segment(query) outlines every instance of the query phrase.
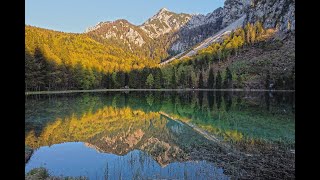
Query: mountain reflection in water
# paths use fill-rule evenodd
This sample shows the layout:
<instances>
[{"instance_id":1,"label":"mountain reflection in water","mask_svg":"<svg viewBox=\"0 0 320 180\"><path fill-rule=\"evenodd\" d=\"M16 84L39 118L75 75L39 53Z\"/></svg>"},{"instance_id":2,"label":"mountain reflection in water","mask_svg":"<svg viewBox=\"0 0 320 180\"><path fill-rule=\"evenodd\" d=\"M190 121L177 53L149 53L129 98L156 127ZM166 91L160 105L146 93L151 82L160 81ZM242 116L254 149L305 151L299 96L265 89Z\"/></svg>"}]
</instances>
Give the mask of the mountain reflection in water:
<instances>
[{"instance_id":1,"label":"mountain reflection in water","mask_svg":"<svg viewBox=\"0 0 320 180\"><path fill-rule=\"evenodd\" d=\"M26 145L32 148L37 149L26 166L26 172L33 168L43 166L56 175L70 175L75 176L84 175L93 179L108 175L114 178L143 178L188 179L202 179L249 178L266 177L289 178L294 177L294 164L295 160L293 152L295 144L294 133L294 93L277 93L273 94L257 92L178 92L132 92L128 93L108 92L106 93L91 93L59 95L26 96Z\"/></svg>"}]
</instances>

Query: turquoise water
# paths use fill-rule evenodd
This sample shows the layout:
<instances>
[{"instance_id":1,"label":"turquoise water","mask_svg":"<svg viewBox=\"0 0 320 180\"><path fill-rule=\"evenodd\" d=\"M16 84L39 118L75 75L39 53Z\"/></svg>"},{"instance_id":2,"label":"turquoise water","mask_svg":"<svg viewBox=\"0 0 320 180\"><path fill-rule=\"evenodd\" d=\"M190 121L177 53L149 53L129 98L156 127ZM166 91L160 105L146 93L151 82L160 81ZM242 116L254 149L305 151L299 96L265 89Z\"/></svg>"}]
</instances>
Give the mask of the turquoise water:
<instances>
[{"instance_id":1,"label":"turquoise water","mask_svg":"<svg viewBox=\"0 0 320 180\"><path fill-rule=\"evenodd\" d=\"M225 179L257 176L261 178L275 176L286 178L294 176L294 154L290 153L295 149L295 106L294 93L238 92L132 92L128 93L120 92L103 92L99 93L83 93L59 95L32 95L26 96L26 113L25 117L26 129L26 145L36 150L26 165L26 172L37 167L46 167L53 176L85 176L92 179ZM276 166L280 163L286 164L292 171L285 174L274 172L268 170L259 174L255 173L260 165L259 160L265 162L266 167ZM270 153L274 153L273 158L284 157L281 162L270 158Z\"/></svg>"}]
</instances>

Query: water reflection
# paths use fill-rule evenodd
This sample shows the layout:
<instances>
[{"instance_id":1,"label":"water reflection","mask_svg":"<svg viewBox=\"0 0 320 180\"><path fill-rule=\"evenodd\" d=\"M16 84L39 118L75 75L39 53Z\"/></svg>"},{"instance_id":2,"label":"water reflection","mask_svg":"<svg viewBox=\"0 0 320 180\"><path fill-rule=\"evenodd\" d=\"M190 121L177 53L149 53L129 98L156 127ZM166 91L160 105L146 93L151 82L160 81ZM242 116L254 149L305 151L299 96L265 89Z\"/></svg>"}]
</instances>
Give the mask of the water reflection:
<instances>
[{"instance_id":1,"label":"water reflection","mask_svg":"<svg viewBox=\"0 0 320 180\"><path fill-rule=\"evenodd\" d=\"M272 94L255 92L201 92L139 92L122 93L112 92L41 96L28 96L26 100L26 145L38 149L28 163L25 170L40 166L41 162L46 162L51 170L57 172L63 168L63 163L55 168L50 166L52 153L58 153L59 149L50 149L60 144L76 151L83 151L83 146L79 146L78 149L66 142L84 142L86 148L93 149L99 154L106 154L105 159L114 158L123 158L125 162L132 156L135 162L142 157L156 162L157 170L152 171L150 166L134 163L132 170L137 171L136 176L148 177L144 172L150 172L150 178L157 178L156 175L170 167L168 172L176 174L178 179L184 176L195 177L194 174L202 168L207 170L222 169L214 175L224 177L223 173L234 178L267 177L271 176L286 178L294 177L294 154L288 152L295 147L294 130L294 93L276 93ZM269 169L274 166L278 166L287 172L280 173ZM73 162L66 153L62 158L64 162ZM118 177L123 175L122 170L114 170ZM181 167L188 167L190 174L186 174ZM75 175L82 175L80 169L75 168ZM172 174L160 174L162 178L169 178ZM129 168L129 163L122 163L122 168ZM259 175L255 172L260 168L265 169ZM110 162L106 167L119 166ZM104 171L100 170L98 174L102 175ZM192 163L198 160L202 163ZM49 158L45 161L45 155ZM262 159L264 164L259 163ZM137 169L146 168L142 171ZM62 173L69 175L66 171ZM42 149L47 147L47 151Z\"/></svg>"},{"instance_id":2,"label":"water reflection","mask_svg":"<svg viewBox=\"0 0 320 180\"><path fill-rule=\"evenodd\" d=\"M51 146L52 147L43 147L36 151L33 158L30 160L29 164L26 168L27 172L33 167L45 166L51 173L56 175L63 174L66 176L77 176L82 175L93 179L172 179L231 179L223 174L223 169L215 167L215 166L204 161L191 161L183 163L171 163L164 167L159 166L157 162L149 157L145 152L136 150L131 151L123 156L119 156L108 153L96 153L91 144L87 143L64 143ZM53 158L47 155L55 155L55 157ZM65 157L68 157L68 161L65 161ZM63 168L61 168L61 164L63 164Z\"/></svg>"}]
</instances>

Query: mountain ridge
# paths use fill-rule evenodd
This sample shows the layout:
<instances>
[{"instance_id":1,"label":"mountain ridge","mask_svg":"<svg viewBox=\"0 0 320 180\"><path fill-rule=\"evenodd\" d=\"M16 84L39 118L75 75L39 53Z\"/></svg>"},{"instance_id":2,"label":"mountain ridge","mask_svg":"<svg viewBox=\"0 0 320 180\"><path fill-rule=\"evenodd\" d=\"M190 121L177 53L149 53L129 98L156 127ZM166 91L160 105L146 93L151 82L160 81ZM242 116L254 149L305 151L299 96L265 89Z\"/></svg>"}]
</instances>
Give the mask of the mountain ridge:
<instances>
[{"instance_id":1,"label":"mountain ridge","mask_svg":"<svg viewBox=\"0 0 320 180\"><path fill-rule=\"evenodd\" d=\"M268 34L269 29L282 38L275 38L275 42L281 45L280 41L284 41L286 35L295 34L295 0L257 0L253 1L243 0L226 0L223 6L206 15L189 15L182 13L178 14L171 12L167 9L162 9L142 25L137 26L124 19L120 19L115 21L101 22L86 33L67 33L26 26L26 58L26 90L61 89L65 88L69 89L116 88L128 86L135 88L166 88L189 87L203 87L199 80L203 78L207 81L208 71L203 69L205 63L209 68L221 65L220 60L226 61L232 56L237 56L246 46L253 47L260 44L262 50L273 47L272 41L259 43L256 39ZM265 72L257 75L254 67L250 67L253 71L249 71L245 76L238 72L232 76L239 77L237 87L256 87L263 88L272 81L277 81L270 84L277 84L276 88L294 88L283 82L294 79L294 68L290 67L290 71L278 76L271 67L264 64ZM195 60L187 62L183 61L160 68L161 63L173 57L179 57L176 59ZM220 79L225 77L227 70L218 68L212 73L218 75L219 70L224 71ZM283 63L289 65L294 61L294 55L290 50L289 61ZM257 86L246 85L246 83L255 79ZM227 35L222 42L216 42L222 35ZM281 53L275 52L280 60L282 57ZM268 59L266 54L260 59ZM179 58L185 55L189 56L186 58ZM229 83L224 87L231 87ZM236 22L235 28L231 25ZM272 62L277 67L278 63ZM238 27L236 35L234 31ZM263 78L269 80L264 82ZM196 53L200 50L200 55Z\"/></svg>"},{"instance_id":2,"label":"mountain ridge","mask_svg":"<svg viewBox=\"0 0 320 180\"><path fill-rule=\"evenodd\" d=\"M257 21L261 21L264 27L271 28L277 27L282 31L295 30L294 9L295 0L279 0L275 1L263 0L226 0L223 7L219 7L212 12L205 15L201 14L194 14L178 13L172 12L166 8L162 8L155 14L140 25L135 25L124 19L120 19L112 21L99 22L94 26L87 28L83 34L87 34L96 41L109 44L116 44L125 50L137 55L141 58L149 58L159 63L176 55L184 52L195 45L214 35L218 32L244 15L246 15L243 26L247 23L253 23Z\"/></svg>"}]
</instances>

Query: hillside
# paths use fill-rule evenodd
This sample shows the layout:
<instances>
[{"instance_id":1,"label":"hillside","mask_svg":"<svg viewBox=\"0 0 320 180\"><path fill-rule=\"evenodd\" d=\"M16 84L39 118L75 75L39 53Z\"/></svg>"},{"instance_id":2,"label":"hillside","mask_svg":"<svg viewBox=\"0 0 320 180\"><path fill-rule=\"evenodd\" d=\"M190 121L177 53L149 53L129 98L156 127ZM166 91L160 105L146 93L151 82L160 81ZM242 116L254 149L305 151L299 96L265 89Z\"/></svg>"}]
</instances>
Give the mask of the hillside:
<instances>
[{"instance_id":1,"label":"hillside","mask_svg":"<svg viewBox=\"0 0 320 180\"><path fill-rule=\"evenodd\" d=\"M81 34L65 33L29 26L25 26L25 61L26 89L33 90L42 90L49 89L54 87L59 89L63 87L66 89L71 88L82 88L86 89L94 86L92 84L101 85L102 74L112 73L121 71L126 72L136 69L155 66L156 64L147 59L139 58L134 54L124 50L120 46L112 45L102 44L92 39L85 34ZM77 75L71 71L79 71ZM67 82L80 78L74 82ZM91 82L84 82L83 78ZM94 83L90 81L99 81Z\"/></svg>"},{"instance_id":2,"label":"hillside","mask_svg":"<svg viewBox=\"0 0 320 180\"><path fill-rule=\"evenodd\" d=\"M29 26L25 26L25 44L26 52L30 53L30 55L34 55L35 49L39 48L47 59L59 64L63 63L67 65L73 66L78 63L82 64L85 68L95 68L99 70L99 71L110 72L121 70L128 70L135 66L135 68L141 68L145 67L144 64L150 65L147 59L141 59L131 53L126 51L121 48L114 45L105 45L98 42L92 39L88 36L84 34L65 33Z\"/></svg>"},{"instance_id":3,"label":"hillside","mask_svg":"<svg viewBox=\"0 0 320 180\"><path fill-rule=\"evenodd\" d=\"M109 89L120 88L202 88L215 89L225 88L294 89L295 33L295 0L281 0L277 1L259 0L254 1L244 0L226 0L223 6L206 15L190 15L182 13L178 14L164 8L141 25L135 25L123 19L113 21L101 22L80 34L59 32L30 26L26 26L26 56L25 60L26 86L26 91L53 90L84 89L105 88Z\"/></svg>"},{"instance_id":4,"label":"hillside","mask_svg":"<svg viewBox=\"0 0 320 180\"><path fill-rule=\"evenodd\" d=\"M212 44L204 42L194 50L177 59L167 63L162 63L161 67L164 78L164 85L167 87L184 88L218 89L238 88L251 89L294 89L295 73L295 32L289 32L285 33L275 29L265 29L259 21L254 24L248 24L243 28L238 28L217 38ZM200 49L199 47L204 46Z\"/></svg>"},{"instance_id":5,"label":"hillside","mask_svg":"<svg viewBox=\"0 0 320 180\"><path fill-rule=\"evenodd\" d=\"M248 47L243 49L242 53L240 53L236 56L231 57L227 62L216 69L221 69L221 71L227 67L236 74L240 74L240 76L243 82L243 88L250 89L267 89L271 86L272 88L281 89L296 89L294 84L295 80L295 36L290 34L286 39L282 40L275 38L270 40L266 42L259 43L252 47ZM268 73L270 77L268 79ZM269 84L267 85L267 81Z\"/></svg>"}]
</instances>

